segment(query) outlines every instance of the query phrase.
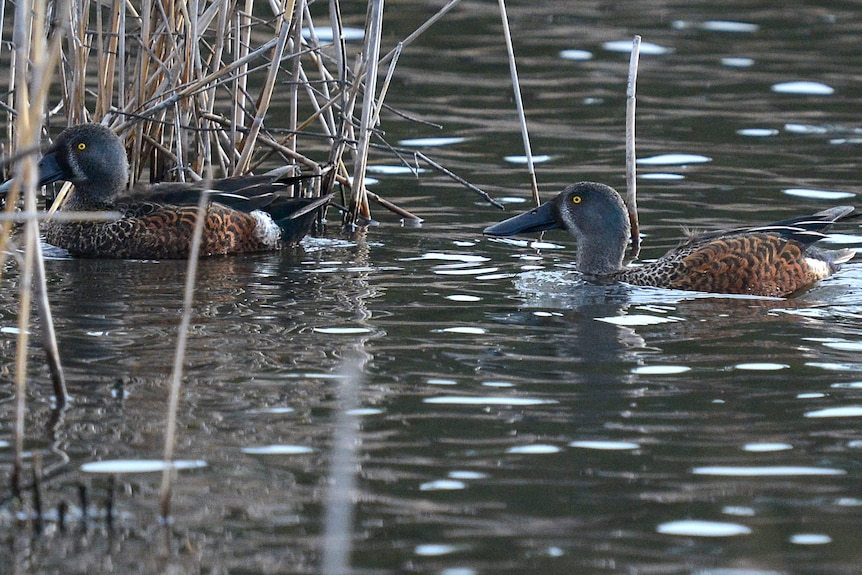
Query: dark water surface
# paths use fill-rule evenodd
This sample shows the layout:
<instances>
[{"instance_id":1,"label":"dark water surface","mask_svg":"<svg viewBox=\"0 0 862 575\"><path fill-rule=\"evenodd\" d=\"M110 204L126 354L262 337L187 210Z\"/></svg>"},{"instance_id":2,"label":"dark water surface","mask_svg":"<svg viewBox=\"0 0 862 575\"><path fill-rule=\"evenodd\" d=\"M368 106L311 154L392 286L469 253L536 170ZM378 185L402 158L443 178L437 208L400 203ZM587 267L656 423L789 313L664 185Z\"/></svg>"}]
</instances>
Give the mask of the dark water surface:
<instances>
[{"instance_id":1,"label":"dark water surface","mask_svg":"<svg viewBox=\"0 0 862 575\"><path fill-rule=\"evenodd\" d=\"M0 573L318 573L329 461L346 359L360 368L358 470L352 563L357 572L459 575L538 572L545 573L851 574L862 564L862 270L858 262L799 298L784 302L583 285L569 267L572 240L559 232L545 234L543 245L483 239L481 228L530 205L524 166L505 157L523 155L495 2L465 2L403 53L386 102L443 130L386 116L382 125L390 142L429 137L465 138L451 145L419 148L447 167L509 204L506 215L431 169L418 175L378 174L373 190L425 218L422 228L404 228L391 213L375 211L380 226L347 236L335 225L296 251L201 261L178 429L177 458L207 463L205 467L180 472L174 491L170 551L158 522L158 474L98 475L80 469L93 461L160 458L167 393L186 271L182 262L126 262L53 259L47 265L53 309L74 404L57 428L55 446L44 430L50 414L48 379L38 347L33 349L28 448L59 473L42 487L47 508L69 502L67 532L51 521L40 538L3 508ZM521 1L508 6L535 155L551 157L537 167L544 199L574 180L595 179L623 189L626 54L603 47L638 33L666 53L642 55L638 91L639 158L692 153L705 161L640 167L639 189L646 259L675 244L681 224L704 227L757 224L857 201L859 183L862 10L853 2L746 3ZM14 265L4 272L0 304L3 386L0 390L0 440L10 442L18 273ZM387 2L386 49L420 25L442 2ZM857 223L837 229L836 245L862 245ZM774 85L798 81L820 83L802 89L829 94L781 93ZM112 531L99 518L111 488L115 518ZM78 485L88 487L90 523L82 525ZM0 446L0 467L8 478L13 451ZM591 59L563 59L562 50L588 50ZM365 8L358 3L347 23L361 26ZM399 165L381 152L371 164Z\"/></svg>"}]
</instances>

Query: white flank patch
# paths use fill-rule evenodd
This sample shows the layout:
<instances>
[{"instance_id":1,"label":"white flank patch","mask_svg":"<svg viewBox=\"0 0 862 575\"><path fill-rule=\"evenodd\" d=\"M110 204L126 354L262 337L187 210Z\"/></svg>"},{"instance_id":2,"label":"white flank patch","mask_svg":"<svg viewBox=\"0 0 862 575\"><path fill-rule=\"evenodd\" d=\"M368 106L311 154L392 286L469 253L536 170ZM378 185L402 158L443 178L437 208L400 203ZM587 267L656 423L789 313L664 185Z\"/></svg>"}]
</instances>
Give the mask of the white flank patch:
<instances>
[{"instance_id":1,"label":"white flank patch","mask_svg":"<svg viewBox=\"0 0 862 575\"><path fill-rule=\"evenodd\" d=\"M805 259L809 267L814 275L819 278L825 278L831 275L832 271L827 263L822 260L813 258L806 257Z\"/></svg>"},{"instance_id":2,"label":"white flank patch","mask_svg":"<svg viewBox=\"0 0 862 575\"><path fill-rule=\"evenodd\" d=\"M255 218L256 224L254 231L254 237L267 246L277 246L281 236L281 228L275 223L270 214L260 210L253 210L250 214Z\"/></svg>"}]
</instances>

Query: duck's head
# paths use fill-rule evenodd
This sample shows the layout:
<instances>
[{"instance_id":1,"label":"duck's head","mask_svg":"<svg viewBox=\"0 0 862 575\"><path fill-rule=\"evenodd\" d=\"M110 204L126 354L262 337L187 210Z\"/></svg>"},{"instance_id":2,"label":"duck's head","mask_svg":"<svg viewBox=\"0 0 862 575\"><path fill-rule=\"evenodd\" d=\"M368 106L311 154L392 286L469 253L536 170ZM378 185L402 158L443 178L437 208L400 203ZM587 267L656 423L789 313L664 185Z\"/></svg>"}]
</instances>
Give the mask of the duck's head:
<instances>
[{"instance_id":1,"label":"duck's head","mask_svg":"<svg viewBox=\"0 0 862 575\"><path fill-rule=\"evenodd\" d=\"M120 139L107 127L97 124L82 124L65 129L50 147L46 149L39 163L39 185L44 185L58 181L68 181L74 184L76 189L75 195L79 203L102 203L110 201L115 195L124 189L128 180L128 164L125 150ZM11 181L0 186L0 193L7 190Z\"/></svg>"},{"instance_id":2,"label":"duck's head","mask_svg":"<svg viewBox=\"0 0 862 575\"><path fill-rule=\"evenodd\" d=\"M544 231L554 229L564 229L578 240L577 267L583 273L601 275L616 272L622 268L624 255L630 232L630 225L626 207L617 191L607 185L591 182L580 182L569 186L552 200L530 211L508 219L485 229L484 234L492 236L506 236Z\"/></svg>"}]
</instances>

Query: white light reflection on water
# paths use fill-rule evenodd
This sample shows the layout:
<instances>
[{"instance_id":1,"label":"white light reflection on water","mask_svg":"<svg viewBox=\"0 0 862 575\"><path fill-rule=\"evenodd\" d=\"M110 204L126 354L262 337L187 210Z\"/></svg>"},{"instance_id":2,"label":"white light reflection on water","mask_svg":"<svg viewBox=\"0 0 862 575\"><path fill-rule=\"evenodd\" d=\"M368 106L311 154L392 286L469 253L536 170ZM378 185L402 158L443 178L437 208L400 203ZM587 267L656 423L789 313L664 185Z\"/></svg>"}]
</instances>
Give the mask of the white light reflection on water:
<instances>
[{"instance_id":1,"label":"white light reflection on water","mask_svg":"<svg viewBox=\"0 0 862 575\"><path fill-rule=\"evenodd\" d=\"M670 317L663 317L641 314L632 314L623 316L601 317L594 318L598 321L623 326L645 326L678 321L682 321L682 318Z\"/></svg>"},{"instance_id":2,"label":"white light reflection on water","mask_svg":"<svg viewBox=\"0 0 862 575\"><path fill-rule=\"evenodd\" d=\"M370 333L374 330L369 328L359 327L314 327L313 330L318 333L333 335L352 335Z\"/></svg>"},{"instance_id":3,"label":"white light reflection on water","mask_svg":"<svg viewBox=\"0 0 862 575\"><path fill-rule=\"evenodd\" d=\"M843 407L835 407L812 411L805 413L804 416L808 418L829 418L852 417L862 417L862 406L847 406Z\"/></svg>"},{"instance_id":4,"label":"white light reflection on water","mask_svg":"<svg viewBox=\"0 0 862 575\"><path fill-rule=\"evenodd\" d=\"M439 556L452 553L458 550L459 546L444 544L424 544L417 546L414 550L414 554L421 556Z\"/></svg>"},{"instance_id":5,"label":"white light reflection on water","mask_svg":"<svg viewBox=\"0 0 862 575\"><path fill-rule=\"evenodd\" d=\"M642 366L631 369L631 373L641 375L666 375L679 374L691 371L691 368L687 366L659 365L653 365L651 366Z\"/></svg>"},{"instance_id":6,"label":"white light reflection on water","mask_svg":"<svg viewBox=\"0 0 862 575\"><path fill-rule=\"evenodd\" d=\"M770 128L746 128L737 130L737 134L742 136L753 137L770 137L779 134L779 130Z\"/></svg>"},{"instance_id":7,"label":"white light reflection on water","mask_svg":"<svg viewBox=\"0 0 862 575\"><path fill-rule=\"evenodd\" d=\"M851 198L855 197L856 194L851 192L824 190L797 188L789 188L782 191L787 195L812 199L831 200L835 200Z\"/></svg>"},{"instance_id":8,"label":"white light reflection on water","mask_svg":"<svg viewBox=\"0 0 862 575\"><path fill-rule=\"evenodd\" d=\"M640 45L640 55L664 55L672 53L675 49L668 47L659 45L654 43L642 41ZM632 40L619 40L617 41L609 41L602 44L602 48L607 51L614 52L630 53L632 49Z\"/></svg>"},{"instance_id":9,"label":"white light reflection on water","mask_svg":"<svg viewBox=\"0 0 862 575\"><path fill-rule=\"evenodd\" d=\"M737 466L707 466L694 468L691 472L696 475L706 475L732 477L779 477L808 476L823 476L846 475L846 471L842 469L819 467L793 466L753 466L749 467Z\"/></svg>"},{"instance_id":10,"label":"white light reflection on water","mask_svg":"<svg viewBox=\"0 0 862 575\"><path fill-rule=\"evenodd\" d=\"M712 162L711 158L704 156L695 154L673 153L665 154L637 159L637 164L642 165L660 166L681 165L698 164Z\"/></svg>"},{"instance_id":11,"label":"white light reflection on water","mask_svg":"<svg viewBox=\"0 0 862 575\"><path fill-rule=\"evenodd\" d=\"M474 335L479 335L487 333L487 331L485 328L466 326L456 326L458 327L443 328L431 331L441 333L452 333Z\"/></svg>"},{"instance_id":12,"label":"white light reflection on water","mask_svg":"<svg viewBox=\"0 0 862 575\"><path fill-rule=\"evenodd\" d=\"M398 145L410 147L441 147L461 143L467 140L463 137L427 137L425 138L417 138L401 140Z\"/></svg>"},{"instance_id":13,"label":"white light reflection on water","mask_svg":"<svg viewBox=\"0 0 862 575\"><path fill-rule=\"evenodd\" d=\"M699 520L682 520L664 523L660 525L656 529L658 533L683 536L706 537L726 537L751 534L751 529L743 525L733 523Z\"/></svg>"},{"instance_id":14,"label":"white light reflection on water","mask_svg":"<svg viewBox=\"0 0 862 575\"><path fill-rule=\"evenodd\" d=\"M733 367L738 370L749 371L776 371L790 368L790 366L786 364L772 363L764 362L762 363L743 363L737 364Z\"/></svg>"},{"instance_id":15,"label":"white light reflection on water","mask_svg":"<svg viewBox=\"0 0 862 575\"><path fill-rule=\"evenodd\" d=\"M81 470L86 473L103 474L148 473L160 472L164 470L165 465L163 460L125 459L119 459L87 463L81 465ZM207 462L202 460L176 460L170 463L170 467L177 470L186 470L203 468L207 466Z\"/></svg>"},{"instance_id":16,"label":"white light reflection on water","mask_svg":"<svg viewBox=\"0 0 862 575\"><path fill-rule=\"evenodd\" d=\"M668 173L656 172L654 173L639 173L637 178L644 180L665 180L667 181L682 180L686 177L682 174Z\"/></svg>"},{"instance_id":17,"label":"white light reflection on water","mask_svg":"<svg viewBox=\"0 0 862 575\"><path fill-rule=\"evenodd\" d=\"M505 453L514 454L538 455L559 453L561 450L558 446L543 444L533 444L531 445L515 446L507 449Z\"/></svg>"},{"instance_id":18,"label":"white light reflection on water","mask_svg":"<svg viewBox=\"0 0 862 575\"><path fill-rule=\"evenodd\" d=\"M785 443L765 443L750 443L743 446L742 449L744 451L760 453L765 452L772 452L789 450L794 449L792 445Z\"/></svg>"},{"instance_id":19,"label":"white light reflection on water","mask_svg":"<svg viewBox=\"0 0 862 575\"><path fill-rule=\"evenodd\" d=\"M824 545L832 542L832 538L825 534L799 533L801 534L794 534L788 539L791 543L799 545Z\"/></svg>"},{"instance_id":20,"label":"white light reflection on water","mask_svg":"<svg viewBox=\"0 0 862 575\"><path fill-rule=\"evenodd\" d=\"M511 155L503 157L506 162L516 164L526 164L528 160L527 156L521 155ZM549 155L536 155L531 158L534 164L544 163L550 161L553 157Z\"/></svg>"},{"instance_id":21,"label":"white light reflection on water","mask_svg":"<svg viewBox=\"0 0 862 575\"><path fill-rule=\"evenodd\" d=\"M466 488L466 484L462 481L441 479L421 484L419 488L420 491L437 491L458 490Z\"/></svg>"},{"instance_id":22,"label":"white light reflection on water","mask_svg":"<svg viewBox=\"0 0 862 575\"><path fill-rule=\"evenodd\" d=\"M701 22L688 21L684 20L677 20L671 23L673 28L679 30L691 29L692 28L715 32L728 33L753 33L760 30L760 26L756 24L752 23L722 20L709 20Z\"/></svg>"},{"instance_id":23,"label":"white light reflection on water","mask_svg":"<svg viewBox=\"0 0 862 575\"><path fill-rule=\"evenodd\" d=\"M579 61L586 61L591 60L593 56L592 52L585 50L571 49L559 51L558 56L562 59L566 60Z\"/></svg>"},{"instance_id":24,"label":"white light reflection on water","mask_svg":"<svg viewBox=\"0 0 862 575\"><path fill-rule=\"evenodd\" d=\"M744 68L753 66L755 64L755 60L753 58L745 57L725 57L721 59L721 64L727 67Z\"/></svg>"},{"instance_id":25,"label":"white light reflection on water","mask_svg":"<svg viewBox=\"0 0 862 575\"><path fill-rule=\"evenodd\" d=\"M453 294L445 297L447 299L453 301L470 303L475 302L481 301L483 299L480 297L471 295L463 294Z\"/></svg>"},{"instance_id":26,"label":"white light reflection on water","mask_svg":"<svg viewBox=\"0 0 862 575\"><path fill-rule=\"evenodd\" d=\"M805 81L792 81L782 83L774 84L771 88L773 92L783 94L806 95L831 95L836 91L832 87L819 82Z\"/></svg>"},{"instance_id":27,"label":"white light reflection on water","mask_svg":"<svg viewBox=\"0 0 862 575\"><path fill-rule=\"evenodd\" d=\"M380 175L401 175L405 174L416 175L425 171L424 169L411 166L401 165L370 165L366 167L368 172Z\"/></svg>"}]
</instances>

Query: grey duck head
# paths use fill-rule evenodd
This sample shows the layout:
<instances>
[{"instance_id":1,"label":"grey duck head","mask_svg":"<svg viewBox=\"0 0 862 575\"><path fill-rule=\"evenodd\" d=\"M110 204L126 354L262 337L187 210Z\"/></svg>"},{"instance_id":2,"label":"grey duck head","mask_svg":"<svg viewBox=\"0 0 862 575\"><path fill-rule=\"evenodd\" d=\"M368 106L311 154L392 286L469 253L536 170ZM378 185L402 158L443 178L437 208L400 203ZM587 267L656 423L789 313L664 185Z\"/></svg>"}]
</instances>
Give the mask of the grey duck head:
<instances>
[{"instance_id":1,"label":"grey duck head","mask_svg":"<svg viewBox=\"0 0 862 575\"><path fill-rule=\"evenodd\" d=\"M623 260L630 233L630 225L627 210L618 192L607 185L591 182L581 182L571 185L553 199L532 210L486 228L484 234L492 236L507 236L562 228L577 239L577 267L583 274L604 275L620 271L623 266Z\"/></svg>"},{"instance_id":2,"label":"grey duck head","mask_svg":"<svg viewBox=\"0 0 862 575\"><path fill-rule=\"evenodd\" d=\"M39 163L39 185L44 185L58 181L70 181L75 187L70 207L83 209L109 204L118 194L124 190L128 180L128 164L125 150L120 139L107 127L97 124L82 124L65 129L57 138L53 145L46 149ZM8 191L12 180L0 185L0 193Z\"/></svg>"}]
</instances>

